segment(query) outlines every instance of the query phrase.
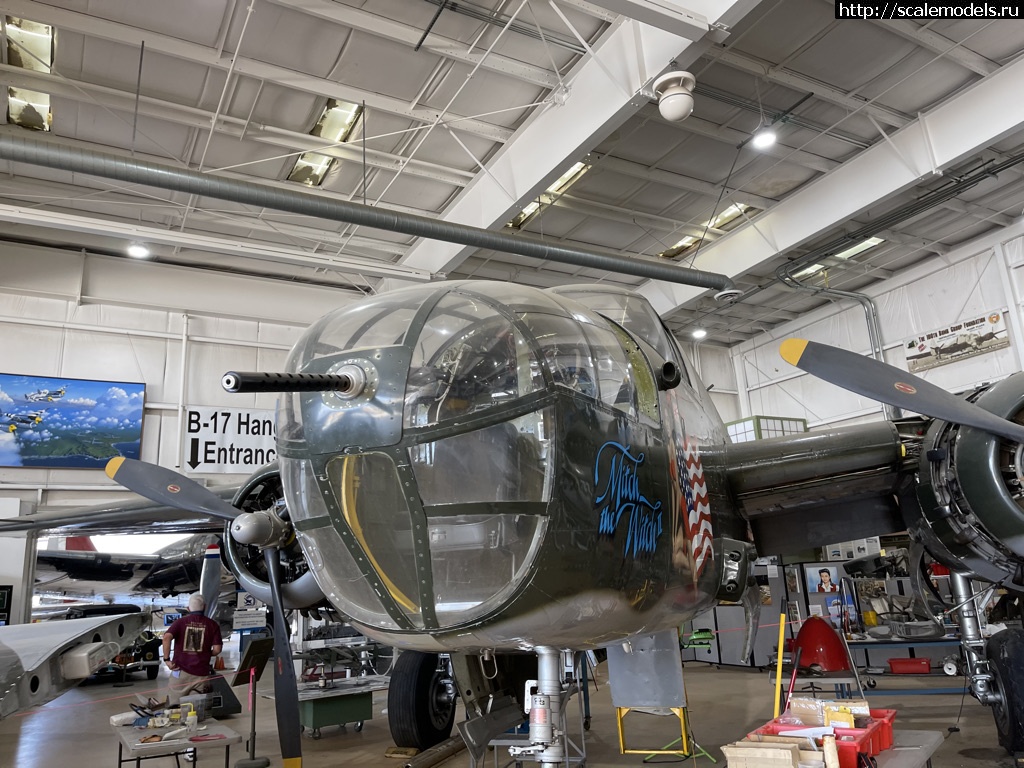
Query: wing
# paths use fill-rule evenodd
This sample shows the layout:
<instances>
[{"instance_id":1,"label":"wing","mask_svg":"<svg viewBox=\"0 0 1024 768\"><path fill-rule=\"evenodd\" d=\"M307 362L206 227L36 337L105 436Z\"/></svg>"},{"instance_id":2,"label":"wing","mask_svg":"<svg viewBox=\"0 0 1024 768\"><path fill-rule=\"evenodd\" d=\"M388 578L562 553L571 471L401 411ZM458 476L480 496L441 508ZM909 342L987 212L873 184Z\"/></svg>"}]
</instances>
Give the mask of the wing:
<instances>
[{"instance_id":1,"label":"wing","mask_svg":"<svg viewBox=\"0 0 1024 768\"><path fill-rule=\"evenodd\" d=\"M105 505L45 511L0 522L0 534L29 531L50 531L56 534L68 533L87 534L153 533L221 533L224 528L224 521L135 497L137 500ZM237 492L236 487L224 487L209 490L222 499L230 502Z\"/></svg>"}]
</instances>

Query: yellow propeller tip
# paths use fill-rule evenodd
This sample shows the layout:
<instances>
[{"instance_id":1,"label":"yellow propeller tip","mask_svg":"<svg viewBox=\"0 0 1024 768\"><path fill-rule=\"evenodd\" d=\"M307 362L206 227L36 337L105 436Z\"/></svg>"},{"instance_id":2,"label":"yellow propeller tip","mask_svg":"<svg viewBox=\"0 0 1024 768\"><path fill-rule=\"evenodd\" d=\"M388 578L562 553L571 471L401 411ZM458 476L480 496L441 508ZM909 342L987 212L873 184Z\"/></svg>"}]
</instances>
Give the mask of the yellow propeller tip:
<instances>
[{"instance_id":1,"label":"yellow propeller tip","mask_svg":"<svg viewBox=\"0 0 1024 768\"><path fill-rule=\"evenodd\" d=\"M801 357L809 342L807 340L792 338L784 340L780 346L780 354L785 361L793 366L797 366Z\"/></svg>"},{"instance_id":2,"label":"yellow propeller tip","mask_svg":"<svg viewBox=\"0 0 1024 768\"><path fill-rule=\"evenodd\" d=\"M124 461L124 457L114 457L105 465L105 474L112 479L114 479L117 472L120 468Z\"/></svg>"}]
</instances>

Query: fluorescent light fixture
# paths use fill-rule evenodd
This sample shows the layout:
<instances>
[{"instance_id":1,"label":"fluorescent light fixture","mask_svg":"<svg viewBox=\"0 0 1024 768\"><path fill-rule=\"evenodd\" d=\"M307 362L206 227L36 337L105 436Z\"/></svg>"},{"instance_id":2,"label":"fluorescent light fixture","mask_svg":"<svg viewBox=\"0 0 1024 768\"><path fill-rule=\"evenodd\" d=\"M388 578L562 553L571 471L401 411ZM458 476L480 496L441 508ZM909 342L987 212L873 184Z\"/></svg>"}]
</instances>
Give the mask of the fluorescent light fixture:
<instances>
[{"instance_id":1,"label":"fluorescent light fixture","mask_svg":"<svg viewBox=\"0 0 1024 768\"><path fill-rule=\"evenodd\" d=\"M702 328L698 328L690 332L693 338L698 340L702 339L706 337L708 333L706 329Z\"/></svg>"},{"instance_id":2,"label":"fluorescent light fixture","mask_svg":"<svg viewBox=\"0 0 1024 768\"><path fill-rule=\"evenodd\" d=\"M590 166L582 162L578 162L574 164L544 191L548 194L558 195L565 192L589 170ZM540 210L540 202L536 200L526 205L523 210L505 225L507 228L520 229Z\"/></svg>"},{"instance_id":3,"label":"fluorescent light fixture","mask_svg":"<svg viewBox=\"0 0 1024 768\"><path fill-rule=\"evenodd\" d=\"M842 261L849 260L885 241L881 238L871 237L844 250L830 257L831 260ZM792 276L797 279L809 276L826 269L825 265L815 263L802 269Z\"/></svg>"},{"instance_id":4,"label":"fluorescent light fixture","mask_svg":"<svg viewBox=\"0 0 1024 768\"><path fill-rule=\"evenodd\" d=\"M35 72L50 73L55 51L54 29L48 25L17 17L5 16L4 20L7 39L6 52L8 64ZM28 90L23 88L7 87L8 98L7 117L8 122L27 129L47 132L51 130L52 118L49 94Z\"/></svg>"},{"instance_id":5,"label":"fluorescent light fixture","mask_svg":"<svg viewBox=\"0 0 1024 768\"><path fill-rule=\"evenodd\" d=\"M138 242L132 242L125 248L128 255L134 258L145 258L149 256L151 252L145 244Z\"/></svg>"},{"instance_id":6,"label":"fluorescent light fixture","mask_svg":"<svg viewBox=\"0 0 1024 768\"><path fill-rule=\"evenodd\" d=\"M356 125L362 114L362 107L356 104L333 99L329 99L321 116L309 135L325 139L325 143L343 143L349 141ZM289 181L295 181L311 186L320 186L332 166L337 162L337 158L314 152L307 152L300 155L288 177Z\"/></svg>"},{"instance_id":7,"label":"fluorescent light fixture","mask_svg":"<svg viewBox=\"0 0 1024 768\"><path fill-rule=\"evenodd\" d=\"M712 219L698 225L702 228L722 229L740 217L743 213L751 210L751 206L740 203L728 206ZM679 240L676 244L657 255L662 258L674 258L685 251L698 242L699 238L692 236L687 236Z\"/></svg>"},{"instance_id":8,"label":"fluorescent light fixture","mask_svg":"<svg viewBox=\"0 0 1024 768\"><path fill-rule=\"evenodd\" d=\"M755 131L751 139L751 144L757 149L765 149L771 146L776 142L777 136L773 129L769 126L764 126Z\"/></svg>"}]
</instances>

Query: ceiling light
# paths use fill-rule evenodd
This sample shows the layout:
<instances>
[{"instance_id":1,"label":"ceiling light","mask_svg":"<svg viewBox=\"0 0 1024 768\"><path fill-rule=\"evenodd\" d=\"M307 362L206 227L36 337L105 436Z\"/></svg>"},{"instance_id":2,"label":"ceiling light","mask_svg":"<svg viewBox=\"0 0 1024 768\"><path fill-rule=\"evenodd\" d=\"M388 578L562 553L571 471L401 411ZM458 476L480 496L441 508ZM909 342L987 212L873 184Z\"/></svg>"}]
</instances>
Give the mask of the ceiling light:
<instances>
[{"instance_id":1,"label":"ceiling light","mask_svg":"<svg viewBox=\"0 0 1024 768\"><path fill-rule=\"evenodd\" d=\"M548 195L562 195L589 170L590 166L582 161L573 164L570 168L544 190ZM505 225L506 228L521 229L529 222L540 209L541 203L535 200L526 205L523 210Z\"/></svg>"},{"instance_id":2,"label":"ceiling light","mask_svg":"<svg viewBox=\"0 0 1024 768\"><path fill-rule=\"evenodd\" d=\"M698 328L693 330L691 334L694 339L702 339L706 337L708 333L706 329Z\"/></svg>"},{"instance_id":3,"label":"ceiling light","mask_svg":"<svg viewBox=\"0 0 1024 768\"><path fill-rule=\"evenodd\" d=\"M753 135L751 141L752 145L758 149L765 149L771 146L775 143L777 138L773 129L769 126L762 126Z\"/></svg>"},{"instance_id":4,"label":"ceiling light","mask_svg":"<svg viewBox=\"0 0 1024 768\"><path fill-rule=\"evenodd\" d=\"M128 255L134 258L147 258L150 254L150 250L145 244L138 242L132 242L127 247L126 251Z\"/></svg>"}]
</instances>

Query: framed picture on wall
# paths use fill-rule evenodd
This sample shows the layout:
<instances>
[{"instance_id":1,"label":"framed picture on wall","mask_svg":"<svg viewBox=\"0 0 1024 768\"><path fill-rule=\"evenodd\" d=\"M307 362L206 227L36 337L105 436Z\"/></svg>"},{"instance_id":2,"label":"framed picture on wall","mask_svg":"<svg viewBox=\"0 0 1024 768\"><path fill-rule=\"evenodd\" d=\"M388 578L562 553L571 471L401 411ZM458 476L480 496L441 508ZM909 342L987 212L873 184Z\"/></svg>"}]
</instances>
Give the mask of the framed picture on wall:
<instances>
[{"instance_id":1,"label":"framed picture on wall","mask_svg":"<svg viewBox=\"0 0 1024 768\"><path fill-rule=\"evenodd\" d=\"M809 594L822 594L835 593L839 592L838 573L836 566L823 563L809 564L804 565L805 573L805 581Z\"/></svg>"},{"instance_id":2,"label":"framed picture on wall","mask_svg":"<svg viewBox=\"0 0 1024 768\"><path fill-rule=\"evenodd\" d=\"M140 383L48 377L0 373L0 467L93 468L102 469L110 459L119 456L135 459L140 457L146 385Z\"/></svg>"},{"instance_id":3,"label":"framed picture on wall","mask_svg":"<svg viewBox=\"0 0 1024 768\"><path fill-rule=\"evenodd\" d=\"M800 567L796 565L785 566L785 571L786 587L790 595L801 594L801 580Z\"/></svg>"}]
</instances>

